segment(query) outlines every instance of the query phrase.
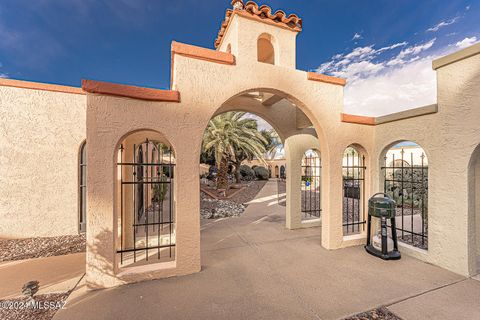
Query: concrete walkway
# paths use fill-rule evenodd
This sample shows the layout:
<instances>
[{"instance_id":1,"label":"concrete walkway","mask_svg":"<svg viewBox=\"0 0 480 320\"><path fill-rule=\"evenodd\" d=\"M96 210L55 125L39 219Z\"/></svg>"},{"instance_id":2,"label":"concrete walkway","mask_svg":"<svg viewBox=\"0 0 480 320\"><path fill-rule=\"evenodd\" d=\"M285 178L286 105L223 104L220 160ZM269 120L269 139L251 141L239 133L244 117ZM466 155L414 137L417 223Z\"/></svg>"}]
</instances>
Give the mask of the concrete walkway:
<instances>
[{"instance_id":1,"label":"concrete walkway","mask_svg":"<svg viewBox=\"0 0 480 320\"><path fill-rule=\"evenodd\" d=\"M332 251L325 250L320 244L320 228L305 229L292 231L285 229L285 208L275 204L276 182L270 180L240 218L202 221L202 272L188 276L143 282L106 290L85 292L80 289L72 294L65 309L58 312L55 319L215 319L338 319L383 305L387 305L405 319L430 319L430 313L434 311L435 319L475 319L474 314L480 315L479 296L480 282L468 279L404 255L400 261L384 261L366 254L362 246ZM457 295L455 299L449 299L449 295ZM452 309L452 304L456 305L458 309ZM449 310L454 310L455 318Z\"/></svg>"},{"instance_id":2,"label":"concrete walkway","mask_svg":"<svg viewBox=\"0 0 480 320\"><path fill-rule=\"evenodd\" d=\"M23 296L21 292L23 285L27 282L33 280L39 281L40 287L39 294L58 292L66 292L73 289L77 284L85 272L85 253L76 253L67 255L5 262L0 263L0 299L6 299L19 296Z\"/></svg>"}]
</instances>

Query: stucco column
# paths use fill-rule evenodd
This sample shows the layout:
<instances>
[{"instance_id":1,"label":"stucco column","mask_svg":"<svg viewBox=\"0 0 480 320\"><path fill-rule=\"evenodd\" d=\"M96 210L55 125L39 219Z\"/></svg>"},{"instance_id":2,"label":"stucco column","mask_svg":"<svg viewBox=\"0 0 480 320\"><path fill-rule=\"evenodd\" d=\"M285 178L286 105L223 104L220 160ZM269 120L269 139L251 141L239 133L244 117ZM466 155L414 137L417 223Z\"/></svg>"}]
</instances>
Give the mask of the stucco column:
<instances>
[{"instance_id":1,"label":"stucco column","mask_svg":"<svg viewBox=\"0 0 480 320\"><path fill-rule=\"evenodd\" d=\"M302 159L305 152L309 149L316 149L320 154L320 146L317 138L308 134L301 134L288 137L285 141L286 163L287 172L286 187L287 196L286 205L286 227L289 229L295 229L309 227L315 227L320 225L320 219L318 219L302 222L301 203L301 191ZM321 193L321 199L323 196Z\"/></svg>"},{"instance_id":2,"label":"stucco column","mask_svg":"<svg viewBox=\"0 0 480 320\"><path fill-rule=\"evenodd\" d=\"M201 267L200 254L200 191L199 168L199 149L200 145L193 139L182 139L180 143L176 144L176 159L174 192L175 196L174 202L176 215L175 217L176 225L176 260L177 274L187 274L200 271ZM192 135L196 134L192 131Z\"/></svg>"},{"instance_id":3,"label":"stucco column","mask_svg":"<svg viewBox=\"0 0 480 320\"><path fill-rule=\"evenodd\" d=\"M322 159L322 170L324 174L322 178L322 182L325 186L323 189L323 197L325 206L322 205L322 246L328 249L336 249L342 247L344 239L343 236L343 216L342 212L343 208L343 186L342 165L344 148L333 145L333 149L330 150L328 159Z\"/></svg>"}]
</instances>

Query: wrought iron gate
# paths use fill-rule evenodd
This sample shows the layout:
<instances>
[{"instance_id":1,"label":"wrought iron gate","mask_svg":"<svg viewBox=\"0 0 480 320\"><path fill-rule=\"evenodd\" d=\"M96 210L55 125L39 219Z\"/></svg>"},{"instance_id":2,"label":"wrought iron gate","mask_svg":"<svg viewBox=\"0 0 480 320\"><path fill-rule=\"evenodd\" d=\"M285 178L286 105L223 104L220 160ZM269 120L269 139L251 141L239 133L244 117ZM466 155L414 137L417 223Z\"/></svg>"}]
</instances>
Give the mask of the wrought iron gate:
<instances>
[{"instance_id":1,"label":"wrought iron gate","mask_svg":"<svg viewBox=\"0 0 480 320\"><path fill-rule=\"evenodd\" d=\"M302 160L301 194L301 209L304 219L319 218L322 210L321 207L321 159L315 151L310 152L312 153L306 153Z\"/></svg>"},{"instance_id":2,"label":"wrought iron gate","mask_svg":"<svg viewBox=\"0 0 480 320\"><path fill-rule=\"evenodd\" d=\"M350 147L346 149L343 160L343 230L345 235L359 232L365 230L365 215L364 211L365 205L364 191L365 187L365 157L359 155L357 151L354 148Z\"/></svg>"},{"instance_id":3,"label":"wrought iron gate","mask_svg":"<svg viewBox=\"0 0 480 320\"><path fill-rule=\"evenodd\" d=\"M116 251L120 256L121 265L131 264L143 260L169 261L175 259L175 221L173 204L174 160L172 150L164 144L148 140L127 150L122 144L119 150L121 160L117 164L120 180L120 212L121 216L120 223L120 249ZM132 157L126 157L126 152L132 152ZM129 158L134 161L123 161Z\"/></svg>"},{"instance_id":4,"label":"wrought iron gate","mask_svg":"<svg viewBox=\"0 0 480 320\"><path fill-rule=\"evenodd\" d=\"M428 164L424 153L411 151L408 156L402 147L399 155L395 156L395 153L387 154L384 159L384 165L382 168L384 176L384 192L388 194L395 200L397 205L396 212L396 227L399 240L423 249L428 249L428 176Z\"/></svg>"}]
</instances>

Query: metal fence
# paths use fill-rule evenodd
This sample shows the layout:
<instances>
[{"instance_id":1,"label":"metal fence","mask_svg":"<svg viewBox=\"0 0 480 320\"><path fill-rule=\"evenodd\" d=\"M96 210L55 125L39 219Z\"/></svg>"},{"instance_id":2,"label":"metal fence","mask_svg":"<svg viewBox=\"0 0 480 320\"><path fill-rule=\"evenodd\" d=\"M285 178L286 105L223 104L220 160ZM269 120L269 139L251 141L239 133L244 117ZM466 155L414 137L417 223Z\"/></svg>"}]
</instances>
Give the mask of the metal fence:
<instances>
[{"instance_id":1,"label":"metal fence","mask_svg":"<svg viewBox=\"0 0 480 320\"><path fill-rule=\"evenodd\" d=\"M315 151L305 154L302 160L301 194L301 203L302 219L312 219L319 218L321 214L321 159Z\"/></svg>"},{"instance_id":2,"label":"metal fence","mask_svg":"<svg viewBox=\"0 0 480 320\"><path fill-rule=\"evenodd\" d=\"M391 196L396 202L396 227L399 240L417 247L424 249L428 249L428 166L424 152L407 152L402 148L399 153L386 153L384 165L382 168L384 176L384 192Z\"/></svg>"},{"instance_id":3,"label":"metal fence","mask_svg":"<svg viewBox=\"0 0 480 320\"><path fill-rule=\"evenodd\" d=\"M175 258L175 227L173 201L174 164L173 151L165 145L155 141L146 140L138 145L133 145L133 149L124 149L123 145L119 148L120 160L117 164L120 182L120 201L121 213L120 228L121 232L120 239L120 249L116 251L120 256L121 265L126 265L138 262L151 260L170 261ZM133 152L132 157L125 157L127 152ZM127 161L123 159L133 159L133 161Z\"/></svg>"},{"instance_id":4,"label":"metal fence","mask_svg":"<svg viewBox=\"0 0 480 320\"><path fill-rule=\"evenodd\" d=\"M364 195L365 183L365 157L360 155L355 149L350 147L345 151L343 161L343 231L345 235L361 232L365 229L365 223L366 223L364 210L365 206L365 199Z\"/></svg>"}]
</instances>

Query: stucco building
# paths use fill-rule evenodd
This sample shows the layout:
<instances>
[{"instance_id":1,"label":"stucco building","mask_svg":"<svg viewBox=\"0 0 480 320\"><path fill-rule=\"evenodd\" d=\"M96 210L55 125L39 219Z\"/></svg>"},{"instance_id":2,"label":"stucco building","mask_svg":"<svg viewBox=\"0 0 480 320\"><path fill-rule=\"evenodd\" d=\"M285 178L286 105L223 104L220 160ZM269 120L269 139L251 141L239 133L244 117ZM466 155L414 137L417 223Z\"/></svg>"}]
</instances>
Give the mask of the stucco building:
<instances>
[{"instance_id":1,"label":"stucco building","mask_svg":"<svg viewBox=\"0 0 480 320\"><path fill-rule=\"evenodd\" d=\"M234 1L232 9L228 9L213 50L176 42L171 47L171 72L171 90L160 90L87 80L83 80L81 88L0 79L0 193L0 237L11 238L76 234L85 226L87 237L87 282L91 288L104 288L135 281L188 274L200 271L200 222L199 159L203 133L211 117L227 111L246 111L262 117L277 131L285 146L286 184L287 191L286 228L318 227L323 247L332 250L365 243L365 201L356 201L357 218L345 224L345 180L351 179L362 191L352 199L367 198L385 187L385 156L390 147L402 141L413 141L423 148L427 158L428 192L422 192L422 205L428 201L428 214L421 212L423 234L410 230L412 242L400 245L402 252L463 275L474 275L479 267L480 236L480 43L432 62L437 74L437 104L376 118L343 114L343 90L347 80L296 69L296 37L303 27L299 17L250 2ZM308 149L316 149L321 158L321 219L301 221L302 158ZM357 150L350 165L344 162L344 152L349 146ZM419 237L424 240L428 233L428 247L419 248L412 239ZM349 233L349 225L357 226L356 232ZM445 145L449 148L449 159L445 157Z\"/></svg>"}]
</instances>

